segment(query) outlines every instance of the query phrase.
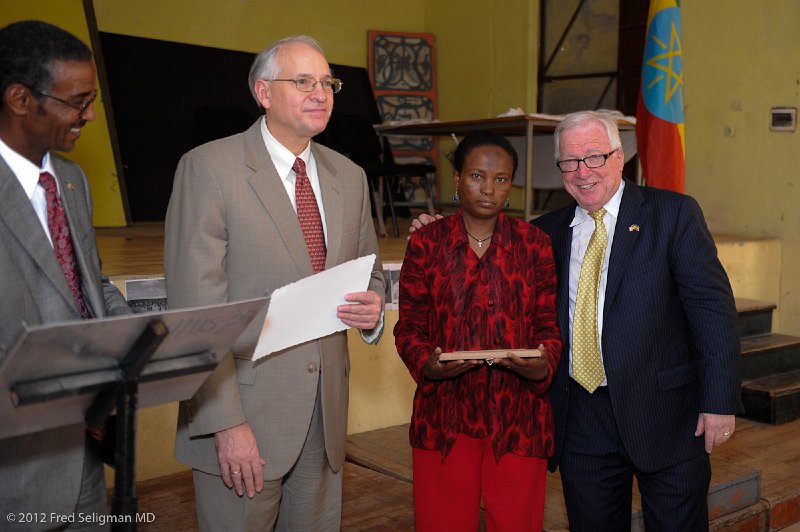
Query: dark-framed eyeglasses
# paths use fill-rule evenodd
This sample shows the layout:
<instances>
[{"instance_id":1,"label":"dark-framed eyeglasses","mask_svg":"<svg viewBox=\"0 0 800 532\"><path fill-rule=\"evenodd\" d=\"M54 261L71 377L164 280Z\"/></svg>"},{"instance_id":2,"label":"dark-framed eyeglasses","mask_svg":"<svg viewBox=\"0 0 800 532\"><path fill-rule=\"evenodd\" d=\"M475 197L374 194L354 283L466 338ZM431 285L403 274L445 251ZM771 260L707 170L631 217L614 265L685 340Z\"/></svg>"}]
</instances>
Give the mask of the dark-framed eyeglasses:
<instances>
[{"instance_id":1,"label":"dark-framed eyeglasses","mask_svg":"<svg viewBox=\"0 0 800 532\"><path fill-rule=\"evenodd\" d=\"M318 84L320 84L325 92L338 93L341 89L343 85L342 80L335 78L328 78L321 80L317 80L310 76L302 76L295 79L279 79L267 80L270 81L278 81L291 82L295 83L297 89L302 92L313 92Z\"/></svg>"},{"instance_id":2,"label":"dark-framed eyeglasses","mask_svg":"<svg viewBox=\"0 0 800 532\"><path fill-rule=\"evenodd\" d=\"M88 108L96 99L98 95L98 91L96 90L91 93L87 98L79 102L72 102L34 89L32 92L38 95L51 99L75 110L82 116Z\"/></svg>"},{"instance_id":3,"label":"dark-framed eyeglasses","mask_svg":"<svg viewBox=\"0 0 800 532\"><path fill-rule=\"evenodd\" d=\"M568 159L555 162L561 172L572 172L577 171L581 162L583 162L587 168L592 169L601 167L605 165L609 157L616 152L619 148L605 154L594 154L581 159Z\"/></svg>"}]
</instances>

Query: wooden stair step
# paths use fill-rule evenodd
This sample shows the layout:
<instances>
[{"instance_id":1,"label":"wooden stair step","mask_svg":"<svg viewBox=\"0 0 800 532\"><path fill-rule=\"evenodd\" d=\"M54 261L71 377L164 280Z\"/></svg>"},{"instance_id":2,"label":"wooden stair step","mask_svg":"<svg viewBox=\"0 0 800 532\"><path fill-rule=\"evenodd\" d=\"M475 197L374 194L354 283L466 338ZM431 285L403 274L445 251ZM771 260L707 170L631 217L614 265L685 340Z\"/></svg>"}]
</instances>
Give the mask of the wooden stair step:
<instances>
[{"instance_id":1,"label":"wooden stair step","mask_svg":"<svg viewBox=\"0 0 800 532\"><path fill-rule=\"evenodd\" d=\"M745 298L735 298L735 305L738 313L748 313L768 311L769 312L777 308L776 304L771 302L760 300Z\"/></svg>"},{"instance_id":2,"label":"wooden stair step","mask_svg":"<svg viewBox=\"0 0 800 532\"><path fill-rule=\"evenodd\" d=\"M346 459L353 463L410 483L412 482L412 454L409 439L409 424L403 424L355 434L347 435Z\"/></svg>"},{"instance_id":3,"label":"wooden stair step","mask_svg":"<svg viewBox=\"0 0 800 532\"><path fill-rule=\"evenodd\" d=\"M797 482L797 478L800 477L800 471L796 471L797 476L790 480L786 479L783 480L783 485L778 488L775 496L768 500L770 508L770 525L773 530L778 530L793 524L800 529L800 483Z\"/></svg>"},{"instance_id":4,"label":"wooden stair step","mask_svg":"<svg viewBox=\"0 0 800 532\"><path fill-rule=\"evenodd\" d=\"M763 531L770 530L770 506L768 502L764 500L760 500L755 504L744 508L736 512L719 517L709 521L709 532L744 532Z\"/></svg>"},{"instance_id":5,"label":"wooden stair step","mask_svg":"<svg viewBox=\"0 0 800 532\"><path fill-rule=\"evenodd\" d=\"M742 370L742 380L750 380L785 372L800 369L800 337L779 334L772 334L768 335L741 338Z\"/></svg>"},{"instance_id":6,"label":"wooden stair step","mask_svg":"<svg viewBox=\"0 0 800 532\"><path fill-rule=\"evenodd\" d=\"M742 387L742 400L745 407L746 417L770 424L780 424L800 418L800 369L755 379L744 381Z\"/></svg>"},{"instance_id":7,"label":"wooden stair step","mask_svg":"<svg viewBox=\"0 0 800 532\"><path fill-rule=\"evenodd\" d=\"M778 397L784 395L795 393L800 391L800 370L794 370L778 374L750 380L744 382L743 384L747 389L768 394L773 397Z\"/></svg>"},{"instance_id":8,"label":"wooden stair step","mask_svg":"<svg viewBox=\"0 0 800 532\"><path fill-rule=\"evenodd\" d=\"M740 324L740 333L743 338L751 336L770 334L772 327L772 315L773 311L777 306L773 303L757 300L741 298L736 298L735 302Z\"/></svg>"},{"instance_id":9,"label":"wooden stair step","mask_svg":"<svg viewBox=\"0 0 800 532\"><path fill-rule=\"evenodd\" d=\"M712 453L711 459L712 467L712 475L708 498L709 519L713 520L741 510L758 503L761 493L761 472L749 466L728 460L720 459Z\"/></svg>"}]
</instances>

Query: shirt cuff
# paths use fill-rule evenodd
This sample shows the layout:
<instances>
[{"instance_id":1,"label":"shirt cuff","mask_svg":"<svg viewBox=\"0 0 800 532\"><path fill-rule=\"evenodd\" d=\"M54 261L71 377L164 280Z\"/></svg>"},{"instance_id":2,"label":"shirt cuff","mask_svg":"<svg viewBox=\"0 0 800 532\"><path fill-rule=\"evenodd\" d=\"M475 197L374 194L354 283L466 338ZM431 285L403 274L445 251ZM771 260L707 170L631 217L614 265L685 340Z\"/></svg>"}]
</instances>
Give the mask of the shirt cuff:
<instances>
[{"instance_id":1,"label":"shirt cuff","mask_svg":"<svg viewBox=\"0 0 800 532\"><path fill-rule=\"evenodd\" d=\"M380 338L383 332L384 326L384 321L385 309L382 309L377 324L371 329L367 330L359 329L360 336L366 343L371 344L376 344Z\"/></svg>"}]
</instances>

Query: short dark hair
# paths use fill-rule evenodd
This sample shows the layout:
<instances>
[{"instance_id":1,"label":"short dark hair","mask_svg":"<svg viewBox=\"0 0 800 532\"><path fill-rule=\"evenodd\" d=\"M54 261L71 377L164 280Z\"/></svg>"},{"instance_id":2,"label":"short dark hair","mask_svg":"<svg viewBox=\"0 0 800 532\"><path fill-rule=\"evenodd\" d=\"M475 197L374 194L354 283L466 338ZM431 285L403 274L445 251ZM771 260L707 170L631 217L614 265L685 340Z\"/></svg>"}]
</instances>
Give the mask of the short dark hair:
<instances>
[{"instance_id":1,"label":"short dark hair","mask_svg":"<svg viewBox=\"0 0 800 532\"><path fill-rule=\"evenodd\" d=\"M11 84L20 84L38 92L48 92L52 86L52 63L57 60L68 61L90 61L93 57L91 49L74 35L54 25L41 21L27 20L9 24L0 30L0 95L2 95ZM3 101L0 97L0 107Z\"/></svg>"},{"instance_id":2,"label":"short dark hair","mask_svg":"<svg viewBox=\"0 0 800 532\"><path fill-rule=\"evenodd\" d=\"M513 173L516 172L518 165L518 154L508 139L501 135L489 130L476 130L466 135L458 144L453 156L453 168L459 173L462 171L466 158L473 149L483 146L496 146L502 149L512 158L513 164Z\"/></svg>"}]
</instances>

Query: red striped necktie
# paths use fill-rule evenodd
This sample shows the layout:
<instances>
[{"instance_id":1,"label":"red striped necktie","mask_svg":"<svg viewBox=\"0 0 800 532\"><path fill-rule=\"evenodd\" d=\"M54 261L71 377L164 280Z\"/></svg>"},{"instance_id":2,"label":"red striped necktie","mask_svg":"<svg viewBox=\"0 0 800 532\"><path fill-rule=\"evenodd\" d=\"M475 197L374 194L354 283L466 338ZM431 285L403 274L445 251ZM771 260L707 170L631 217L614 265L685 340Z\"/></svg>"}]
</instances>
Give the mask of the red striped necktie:
<instances>
[{"instance_id":1,"label":"red striped necktie","mask_svg":"<svg viewBox=\"0 0 800 532\"><path fill-rule=\"evenodd\" d=\"M57 187L54 177L48 172L41 172L39 182L45 190L47 206L47 222L55 254L68 285L75 299L82 318L87 319L91 318L84 300L81 290L80 274L78 270L69 229L64 209L57 193Z\"/></svg>"},{"instance_id":2,"label":"red striped necktie","mask_svg":"<svg viewBox=\"0 0 800 532\"><path fill-rule=\"evenodd\" d=\"M305 239L314 272L317 273L325 269L326 255L326 247L322 222L317 202L307 174L304 161L298 157L292 167L296 175L295 190L295 195L298 219Z\"/></svg>"}]
</instances>

